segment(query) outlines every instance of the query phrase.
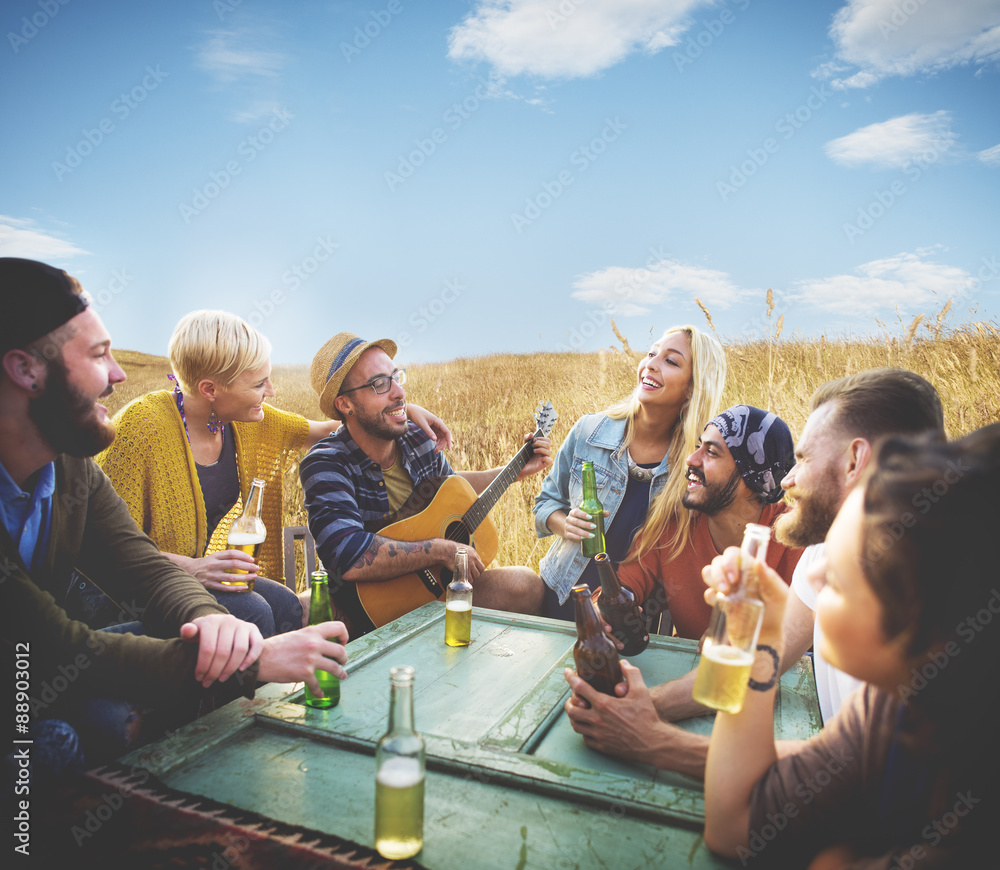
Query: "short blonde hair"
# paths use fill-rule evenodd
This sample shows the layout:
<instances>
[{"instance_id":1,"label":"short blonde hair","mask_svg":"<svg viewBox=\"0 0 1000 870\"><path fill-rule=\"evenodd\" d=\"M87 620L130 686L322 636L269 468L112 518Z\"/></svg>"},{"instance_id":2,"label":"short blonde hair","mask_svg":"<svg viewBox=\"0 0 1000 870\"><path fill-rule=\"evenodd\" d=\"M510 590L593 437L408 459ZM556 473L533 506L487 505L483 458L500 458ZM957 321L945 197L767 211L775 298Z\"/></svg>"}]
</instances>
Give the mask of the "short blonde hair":
<instances>
[{"instance_id":1,"label":"short blonde hair","mask_svg":"<svg viewBox=\"0 0 1000 870\"><path fill-rule=\"evenodd\" d=\"M185 392L192 393L201 379L208 378L219 381L223 387L229 387L243 372L261 367L270 359L271 343L252 326L236 315L219 310L198 310L185 315L176 326L168 345L168 355L173 371Z\"/></svg>"}]
</instances>

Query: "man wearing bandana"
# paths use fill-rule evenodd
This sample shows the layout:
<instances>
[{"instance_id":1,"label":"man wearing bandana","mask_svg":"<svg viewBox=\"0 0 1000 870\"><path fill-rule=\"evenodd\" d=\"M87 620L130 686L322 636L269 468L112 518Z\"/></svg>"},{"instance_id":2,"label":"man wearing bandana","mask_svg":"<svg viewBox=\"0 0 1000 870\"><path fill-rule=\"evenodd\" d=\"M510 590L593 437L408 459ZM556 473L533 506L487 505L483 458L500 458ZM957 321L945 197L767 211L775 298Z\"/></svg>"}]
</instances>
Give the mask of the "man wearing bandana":
<instances>
[{"instance_id":1,"label":"man wearing bandana","mask_svg":"<svg viewBox=\"0 0 1000 870\"><path fill-rule=\"evenodd\" d=\"M794 463L793 439L787 425L776 415L751 406L737 405L725 410L705 426L697 450L688 457L688 487L683 499L684 507L696 512L687 546L672 559L666 546L654 547L639 561L625 561L618 570L620 581L631 588L650 616L662 612L680 637L699 639L707 628L712 609L705 603L701 570L729 546L740 546L747 523L770 525L789 508L782 500L781 480ZM772 536L766 560L789 584L802 550L780 544ZM668 524L660 543L671 540L674 531ZM660 633L671 633L667 624L661 622Z\"/></svg>"},{"instance_id":2,"label":"man wearing bandana","mask_svg":"<svg viewBox=\"0 0 1000 870\"><path fill-rule=\"evenodd\" d=\"M771 526L790 508L782 499L781 482L795 462L793 440L787 425L776 415L751 406L738 405L725 410L705 426L697 450L687 458L688 486L682 504L696 513L688 543L681 552L669 560L667 547L653 548L642 560L623 563L618 570L619 581L631 588L647 614L661 613L682 637L699 639L707 629L712 609L704 601L702 569L729 546L740 546L747 523ZM565 675L574 693L564 705L572 725L591 749L681 772L697 778L703 777L708 738L679 729L661 720L658 708L671 709L673 720L706 713L705 708L690 699L694 673L648 690L637 668L623 662L628 688L624 697L613 697L595 692L570 669ZM803 550L779 543L772 534L766 561L789 584ZM668 523L661 541L670 541L673 531ZM661 622L660 633L670 633Z\"/></svg>"}]
</instances>

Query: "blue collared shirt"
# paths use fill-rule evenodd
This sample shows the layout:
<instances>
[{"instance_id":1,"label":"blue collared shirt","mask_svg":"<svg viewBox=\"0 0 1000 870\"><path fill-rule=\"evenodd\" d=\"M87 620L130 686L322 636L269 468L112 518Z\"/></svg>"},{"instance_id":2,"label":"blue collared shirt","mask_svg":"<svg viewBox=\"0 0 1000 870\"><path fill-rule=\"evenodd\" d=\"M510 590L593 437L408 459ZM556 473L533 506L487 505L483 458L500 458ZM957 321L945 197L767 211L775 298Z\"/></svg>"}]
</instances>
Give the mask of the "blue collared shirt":
<instances>
[{"instance_id":1,"label":"blue collared shirt","mask_svg":"<svg viewBox=\"0 0 1000 870\"><path fill-rule=\"evenodd\" d=\"M0 462L0 512L5 527L18 548L22 560L30 572L42 561L47 551L51 529L52 500L55 484L54 463L49 462L34 475L34 484L30 491L23 491L12 479L4 466Z\"/></svg>"},{"instance_id":2,"label":"blue collared shirt","mask_svg":"<svg viewBox=\"0 0 1000 870\"><path fill-rule=\"evenodd\" d=\"M364 523L388 518L389 502L381 466L366 455L351 437L345 425L334 433L318 442L300 462L300 474L310 526L320 558L329 570L343 574L359 561L372 542L374 534L365 530ZM443 455L434 452L435 442L411 422L407 432L396 440L400 460L415 488L429 478L452 475L452 469Z\"/></svg>"}]
</instances>

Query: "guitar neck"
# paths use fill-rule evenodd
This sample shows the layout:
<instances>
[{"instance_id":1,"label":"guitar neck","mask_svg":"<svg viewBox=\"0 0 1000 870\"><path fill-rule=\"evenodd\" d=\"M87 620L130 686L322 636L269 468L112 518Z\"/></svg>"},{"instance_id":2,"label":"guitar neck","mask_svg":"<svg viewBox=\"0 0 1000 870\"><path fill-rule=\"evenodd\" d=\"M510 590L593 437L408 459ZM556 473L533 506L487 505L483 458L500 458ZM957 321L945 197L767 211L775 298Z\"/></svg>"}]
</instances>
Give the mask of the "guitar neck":
<instances>
[{"instance_id":1,"label":"guitar neck","mask_svg":"<svg viewBox=\"0 0 1000 870\"><path fill-rule=\"evenodd\" d=\"M528 440L515 456L502 470L463 516L463 521L470 534L474 532L503 494L515 480L531 458L533 454L532 441ZM542 432L539 428L534 434L533 438L541 436Z\"/></svg>"}]
</instances>

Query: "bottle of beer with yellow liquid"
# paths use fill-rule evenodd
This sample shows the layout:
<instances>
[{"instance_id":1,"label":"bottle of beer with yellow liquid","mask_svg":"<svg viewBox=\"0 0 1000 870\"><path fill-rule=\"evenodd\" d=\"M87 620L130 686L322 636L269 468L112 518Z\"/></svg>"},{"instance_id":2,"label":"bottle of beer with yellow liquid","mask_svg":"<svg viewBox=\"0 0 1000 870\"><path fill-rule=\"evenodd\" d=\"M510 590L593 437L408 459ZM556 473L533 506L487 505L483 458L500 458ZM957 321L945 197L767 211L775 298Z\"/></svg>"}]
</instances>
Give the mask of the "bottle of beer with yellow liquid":
<instances>
[{"instance_id":1,"label":"bottle of beer with yellow liquid","mask_svg":"<svg viewBox=\"0 0 1000 870\"><path fill-rule=\"evenodd\" d=\"M590 515L596 527L593 531L593 537L582 539L582 553L585 558L593 558L598 554L606 551L604 527L604 509L597 495L596 475L592 461L583 460L582 465L583 500L579 506L580 510Z\"/></svg>"},{"instance_id":2,"label":"bottle of beer with yellow liquid","mask_svg":"<svg viewBox=\"0 0 1000 870\"><path fill-rule=\"evenodd\" d=\"M266 537L266 529L261 517L265 480L254 478L241 516L234 521L229 531L227 542L227 549L240 550L255 558L258 549ZM224 585L253 587L253 582L235 578L221 581ZM227 573L235 575L246 575L247 571L240 569L227 569Z\"/></svg>"},{"instance_id":3,"label":"bottle of beer with yellow liquid","mask_svg":"<svg viewBox=\"0 0 1000 870\"><path fill-rule=\"evenodd\" d=\"M740 558L741 579L739 585L728 594L717 596L703 646L692 694L694 700L706 706L730 713L738 713L742 708L754 659L764 608L751 568L754 561L765 562L771 530L767 525L748 524L745 531Z\"/></svg>"},{"instance_id":4,"label":"bottle of beer with yellow liquid","mask_svg":"<svg viewBox=\"0 0 1000 870\"><path fill-rule=\"evenodd\" d=\"M578 638L573 651L577 675L595 689L609 695L614 695L614 686L623 680L617 647L612 639L605 634L601 618L592 599L590 589L585 585L573 587L571 591L575 607L575 616Z\"/></svg>"},{"instance_id":5,"label":"bottle of beer with yellow liquid","mask_svg":"<svg viewBox=\"0 0 1000 870\"><path fill-rule=\"evenodd\" d=\"M387 733L379 740L376 750L375 847L379 854L388 859L404 859L416 855L423 847L425 759L424 739L414 730L413 699L414 667L403 666L390 669L391 698Z\"/></svg>"},{"instance_id":6,"label":"bottle of beer with yellow liquid","mask_svg":"<svg viewBox=\"0 0 1000 870\"><path fill-rule=\"evenodd\" d=\"M333 617L328 585L328 575L326 571L318 570L311 573L311 588L309 618L309 625L316 625L331 621ZM323 694L322 698L317 696L305 685L305 704L318 708L331 708L340 703L340 681L337 676L321 669L316 669L315 675Z\"/></svg>"},{"instance_id":7,"label":"bottle of beer with yellow liquid","mask_svg":"<svg viewBox=\"0 0 1000 870\"><path fill-rule=\"evenodd\" d=\"M614 638L625 644L620 654L629 657L641 653L649 644L649 635L633 591L621 585L610 559L606 553L600 553L594 558L601 581L601 591L597 600L597 606L605 621L611 625Z\"/></svg>"},{"instance_id":8,"label":"bottle of beer with yellow liquid","mask_svg":"<svg viewBox=\"0 0 1000 870\"><path fill-rule=\"evenodd\" d=\"M446 591L445 642L451 646L468 646L471 641L471 621L473 588L468 579L468 554L466 548L459 548L456 553L454 576Z\"/></svg>"}]
</instances>

